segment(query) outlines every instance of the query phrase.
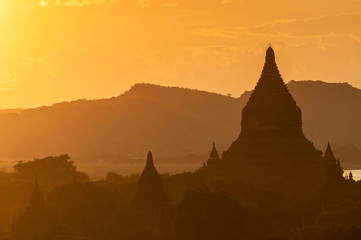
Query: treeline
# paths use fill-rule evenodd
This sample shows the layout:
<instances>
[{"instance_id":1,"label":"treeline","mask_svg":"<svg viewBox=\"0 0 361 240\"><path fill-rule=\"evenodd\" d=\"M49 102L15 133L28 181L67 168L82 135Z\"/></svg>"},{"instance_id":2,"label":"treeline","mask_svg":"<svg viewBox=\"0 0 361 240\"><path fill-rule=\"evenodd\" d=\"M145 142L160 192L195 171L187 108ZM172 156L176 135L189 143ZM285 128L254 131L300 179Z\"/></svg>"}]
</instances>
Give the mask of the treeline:
<instances>
[{"instance_id":1,"label":"treeline","mask_svg":"<svg viewBox=\"0 0 361 240\"><path fill-rule=\"evenodd\" d=\"M0 239L5 240L29 239L94 240L132 239L181 240L219 240L242 239L265 240L346 240L361 239L361 183L349 178L335 185L326 186L321 192L310 201L306 202L280 193L257 189L236 179L222 180L207 180L197 173L186 173L174 175L161 175L161 179L164 184L164 190L171 203L170 208L165 212L158 213L149 219L140 214L135 214L131 206L137 187L140 175L122 176L111 172L101 181L91 182L85 173L78 172L75 165L67 155L56 157L49 157L28 162L20 162L14 166L13 173L0 173ZM45 210L34 215L34 201L42 201L40 196L44 196ZM28 220L28 226L41 226L35 235L25 234L26 238L19 231L33 232L34 227L25 228ZM39 195L35 182L36 177L38 181ZM24 226L19 227L21 221Z\"/></svg>"}]
</instances>

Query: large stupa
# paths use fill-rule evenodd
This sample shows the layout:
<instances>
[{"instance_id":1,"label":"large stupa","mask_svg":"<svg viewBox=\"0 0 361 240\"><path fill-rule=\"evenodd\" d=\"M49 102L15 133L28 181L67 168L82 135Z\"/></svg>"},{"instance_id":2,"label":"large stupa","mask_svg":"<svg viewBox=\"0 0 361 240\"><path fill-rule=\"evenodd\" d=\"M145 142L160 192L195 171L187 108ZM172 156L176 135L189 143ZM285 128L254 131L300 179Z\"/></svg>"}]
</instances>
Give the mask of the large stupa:
<instances>
[{"instance_id":1,"label":"large stupa","mask_svg":"<svg viewBox=\"0 0 361 240\"><path fill-rule=\"evenodd\" d=\"M223 155L224 161L245 161L250 158L260 157L268 159L274 157L291 161L296 158L321 158L322 152L316 150L312 143L304 136L302 128L301 110L297 105L282 79L275 61L275 57L273 49L269 47L266 53L266 61L260 78L246 106L242 112L241 132L238 138Z\"/></svg>"},{"instance_id":2,"label":"large stupa","mask_svg":"<svg viewBox=\"0 0 361 240\"><path fill-rule=\"evenodd\" d=\"M244 108L242 112L241 132L239 136L223 154L221 159L218 161L209 162L206 168L206 172L211 173L212 176L234 177L248 179L253 182L262 181L269 183L276 181L283 185L298 183L308 183L317 186L322 186L327 182L328 174L326 163L322 156L322 151L317 150L309 140L305 136L302 129L302 122L301 111L286 86L279 72L275 59L275 55L273 49L269 47L266 53L266 57L264 67L260 78L247 104Z\"/></svg>"}]
</instances>

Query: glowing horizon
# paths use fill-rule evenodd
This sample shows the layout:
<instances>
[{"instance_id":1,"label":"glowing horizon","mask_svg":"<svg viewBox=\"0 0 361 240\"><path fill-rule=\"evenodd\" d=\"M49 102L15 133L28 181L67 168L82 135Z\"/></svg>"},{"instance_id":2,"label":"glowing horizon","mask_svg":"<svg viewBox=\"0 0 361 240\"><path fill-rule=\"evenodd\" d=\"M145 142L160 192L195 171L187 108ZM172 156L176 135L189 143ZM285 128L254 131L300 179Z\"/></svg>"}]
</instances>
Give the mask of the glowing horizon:
<instances>
[{"instance_id":1,"label":"glowing horizon","mask_svg":"<svg viewBox=\"0 0 361 240\"><path fill-rule=\"evenodd\" d=\"M94 0L33 0L0 0L0 108L27 108L80 99L93 99L106 98L119 95L136 83L144 82L168 86L176 86L238 96L245 91L253 88L259 77L263 66L265 51L270 41L276 53L276 60L284 81L297 80L321 80L327 82L347 82L356 87L361 89L361 1L348 0L288 1L212 0L207 2L184 0L142 0L138 1Z\"/></svg>"}]
</instances>

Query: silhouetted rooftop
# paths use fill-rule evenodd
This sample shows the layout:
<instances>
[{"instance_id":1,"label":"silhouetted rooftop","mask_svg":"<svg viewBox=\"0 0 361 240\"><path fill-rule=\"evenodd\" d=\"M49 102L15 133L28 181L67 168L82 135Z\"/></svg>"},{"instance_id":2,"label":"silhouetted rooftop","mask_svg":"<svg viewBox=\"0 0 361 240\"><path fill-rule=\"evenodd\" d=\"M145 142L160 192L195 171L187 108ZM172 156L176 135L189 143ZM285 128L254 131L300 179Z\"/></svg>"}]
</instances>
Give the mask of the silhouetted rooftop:
<instances>
[{"instance_id":1,"label":"silhouetted rooftop","mask_svg":"<svg viewBox=\"0 0 361 240\"><path fill-rule=\"evenodd\" d=\"M327 148L324 155L324 158L333 162L336 162L337 161L334 155L330 145L330 142L328 142Z\"/></svg>"},{"instance_id":2,"label":"silhouetted rooftop","mask_svg":"<svg viewBox=\"0 0 361 240\"><path fill-rule=\"evenodd\" d=\"M139 180L137 184L136 192L132 202L133 209L140 214L151 215L157 215L160 209L169 204L169 200L166 195L164 189L163 183L154 165L153 160L152 153L148 151L148 155L146 165Z\"/></svg>"},{"instance_id":3,"label":"silhouetted rooftop","mask_svg":"<svg viewBox=\"0 0 361 240\"><path fill-rule=\"evenodd\" d=\"M213 142L213 146L212 150L210 154L210 158L213 159L218 159L219 157L218 153L216 149L215 142Z\"/></svg>"}]
</instances>

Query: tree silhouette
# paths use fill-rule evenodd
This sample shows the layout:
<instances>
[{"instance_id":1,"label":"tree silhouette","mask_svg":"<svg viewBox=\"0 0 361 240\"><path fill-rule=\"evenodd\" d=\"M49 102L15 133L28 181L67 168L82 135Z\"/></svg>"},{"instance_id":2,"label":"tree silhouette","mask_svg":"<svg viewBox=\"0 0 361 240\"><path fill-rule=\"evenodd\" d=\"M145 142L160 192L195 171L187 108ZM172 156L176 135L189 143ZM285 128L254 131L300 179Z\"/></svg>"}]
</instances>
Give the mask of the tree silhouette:
<instances>
[{"instance_id":1,"label":"tree silhouette","mask_svg":"<svg viewBox=\"0 0 361 240\"><path fill-rule=\"evenodd\" d=\"M175 239L180 240L190 240L194 239L201 240L217 240L242 239L244 234L245 224L247 217L247 212L238 202L231 199L223 193L213 193L208 190L202 189L185 191L184 198L178 207L178 215L176 220Z\"/></svg>"},{"instance_id":2,"label":"tree silhouette","mask_svg":"<svg viewBox=\"0 0 361 240\"><path fill-rule=\"evenodd\" d=\"M16 177L27 180L31 180L37 175L42 181L42 185L46 188L51 188L55 186L62 186L74 181L89 181L87 174L77 171L77 167L74 165L74 161L70 160L69 156L65 154L57 157L51 156L40 159L35 159L32 161L23 162L23 161L18 162L14 167L14 173Z\"/></svg>"}]
</instances>

